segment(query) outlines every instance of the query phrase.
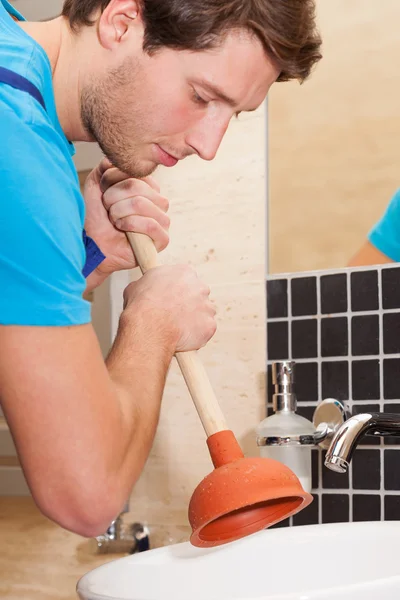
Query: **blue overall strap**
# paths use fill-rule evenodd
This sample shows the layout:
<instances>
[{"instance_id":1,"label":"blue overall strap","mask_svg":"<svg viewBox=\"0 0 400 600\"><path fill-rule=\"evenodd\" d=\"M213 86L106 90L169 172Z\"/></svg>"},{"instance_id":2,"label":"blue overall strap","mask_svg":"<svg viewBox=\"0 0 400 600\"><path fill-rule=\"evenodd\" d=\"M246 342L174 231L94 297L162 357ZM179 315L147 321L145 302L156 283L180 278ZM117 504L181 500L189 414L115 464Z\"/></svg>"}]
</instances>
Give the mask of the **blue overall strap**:
<instances>
[{"instance_id":1,"label":"blue overall strap","mask_svg":"<svg viewBox=\"0 0 400 600\"><path fill-rule=\"evenodd\" d=\"M97 245L92 238L87 235L85 229L83 229L83 239L85 247L86 253L86 261L82 273L85 278L89 275L104 261L106 257Z\"/></svg>"},{"instance_id":2,"label":"blue overall strap","mask_svg":"<svg viewBox=\"0 0 400 600\"><path fill-rule=\"evenodd\" d=\"M7 84L12 87L19 90L27 92L29 94L39 102L46 111L45 103L41 93L37 87L28 80L22 76L10 70L0 66L0 82Z\"/></svg>"},{"instance_id":3,"label":"blue overall strap","mask_svg":"<svg viewBox=\"0 0 400 600\"><path fill-rule=\"evenodd\" d=\"M45 102L41 93L38 88L27 79L11 70L1 67L0 68L0 82L27 93L40 103L42 107L46 110ZM101 251L92 238L87 235L85 230L83 228L83 240L86 252L86 261L82 273L85 278L97 268L106 257Z\"/></svg>"}]
</instances>

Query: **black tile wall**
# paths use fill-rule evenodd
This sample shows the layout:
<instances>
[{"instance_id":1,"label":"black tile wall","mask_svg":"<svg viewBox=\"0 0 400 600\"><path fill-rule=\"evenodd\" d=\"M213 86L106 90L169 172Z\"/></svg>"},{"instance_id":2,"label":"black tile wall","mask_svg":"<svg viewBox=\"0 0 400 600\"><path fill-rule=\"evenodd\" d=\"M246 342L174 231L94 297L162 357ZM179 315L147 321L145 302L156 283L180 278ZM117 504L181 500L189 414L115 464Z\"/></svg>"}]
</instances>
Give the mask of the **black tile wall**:
<instances>
[{"instance_id":1,"label":"black tile wall","mask_svg":"<svg viewBox=\"0 0 400 600\"><path fill-rule=\"evenodd\" d=\"M353 521L377 521L381 520L381 498L379 495L355 494L353 496Z\"/></svg>"},{"instance_id":2,"label":"black tile wall","mask_svg":"<svg viewBox=\"0 0 400 600\"><path fill-rule=\"evenodd\" d=\"M384 393L384 399L398 399L400 396L399 387L400 365L400 358L393 358L391 359L384 359L383 362Z\"/></svg>"},{"instance_id":3,"label":"black tile wall","mask_svg":"<svg viewBox=\"0 0 400 600\"><path fill-rule=\"evenodd\" d=\"M321 454L317 449L313 449L312 452L312 489L314 489L318 488L319 484L319 465L321 458Z\"/></svg>"},{"instance_id":4,"label":"black tile wall","mask_svg":"<svg viewBox=\"0 0 400 600\"><path fill-rule=\"evenodd\" d=\"M269 360L282 360L284 357L288 358L288 321L276 322L271 321L267 325L267 349Z\"/></svg>"},{"instance_id":5,"label":"black tile wall","mask_svg":"<svg viewBox=\"0 0 400 600\"><path fill-rule=\"evenodd\" d=\"M353 489L357 490L379 490L381 485L380 460L380 449L358 449L354 454L352 461Z\"/></svg>"},{"instance_id":6,"label":"black tile wall","mask_svg":"<svg viewBox=\"0 0 400 600\"><path fill-rule=\"evenodd\" d=\"M352 388L353 400L374 400L380 398L380 380L379 359L375 359L371 360L355 360L351 362L352 376Z\"/></svg>"},{"instance_id":7,"label":"black tile wall","mask_svg":"<svg viewBox=\"0 0 400 600\"><path fill-rule=\"evenodd\" d=\"M297 398L298 402L316 402L318 399L318 362L296 362L296 370L295 381Z\"/></svg>"},{"instance_id":8,"label":"black tile wall","mask_svg":"<svg viewBox=\"0 0 400 600\"><path fill-rule=\"evenodd\" d=\"M383 348L385 354L393 354L400 353L400 313L389 313L383 315Z\"/></svg>"},{"instance_id":9,"label":"black tile wall","mask_svg":"<svg viewBox=\"0 0 400 600\"><path fill-rule=\"evenodd\" d=\"M317 319L306 319L300 320L292 321L292 355L294 359L303 358L315 358L317 355Z\"/></svg>"},{"instance_id":10,"label":"black tile wall","mask_svg":"<svg viewBox=\"0 0 400 600\"><path fill-rule=\"evenodd\" d=\"M379 354L379 315L365 315L363 316L356 316L351 318L351 351L353 356L360 356L375 355Z\"/></svg>"},{"instance_id":11,"label":"black tile wall","mask_svg":"<svg viewBox=\"0 0 400 600\"><path fill-rule=\"evenodd\" d=\"M337 274L321 276L320 280L321 286L321 313L325 314L342 313L347 311L347 281L346 274L342 273Z\"/></svg>"},{"instance_id":12,"label":"black tile wall","mask_svg":"<svg viewBox=\"0 0 400 600\"><path fill-rule=\"evenodd\" d=\"M384 520L400 520L400 495L386 495L384 499Z\"/></svg>"},{"instance_id":13,"label":"black tile wall","mask_svg":"<svg viewBox=\"0 0 400 600\"><path fill-rule=\"evenodd\" d=\"M274 391L274 387L272 383L272 365L268 363L267 368L267 398L268 404L272 403L272 398Z\"/></svg>"},{"instance_id":14,"label":"black tile wall","mask_svg":"<svg viewBox=\"0 0 400 600\"><path fill-rule=\"evenodd\" d=\"M310 406L298 405L297 412L299 415L311 421L312 421L314 412L317 405L316 402L314 405Z\"/></svg>"},{"instance_id":15,"label":"black tile wall","mask_svg":"<svg viewBox=\"0 0 400 600\"><path fill-rule=\"evenodd\" d=\"M326 494L322 493L322 521L326 523L349 522L349 494Z\"/></svg>"},{"instance_id":16,"label":"black tile wall","mask_svg":"<svg viewBox=\"0 0 400 600\"><path fill-rule=\"evenodd\" d=\"M286 519L284 520L283 520L270 527L270 529L280 528L284 527L288 527L290 524L290 519Z\"/></svg>"},{"instance_id":17,"label":"black tile wall","mask_svg":"<svg viewBox=\"0 0 400 600\"><path fill-rule=\"evenodd\" d=\"M323 489L349 489L349 474L348 472L344 474L338 473L324 467L322 471L322 485ZM324 463L326 452L322 452L322 464Z\"/></svg>"},{"instance_id":18,"label":"black tile wall","mask_svg":"<svg viewBox=\"0 0 400 600\"><path fill-rule=\"evenodd\" d=\"M315 315L317 312L317 300L316 277L299 277L291 281L292 316L300 316Z\"/></svg>"},{"instance_id":19,"label":"black tile wall","mask_svg":"<svg viewBox=\"0 0 400 600\"><path fill-rule=\"evenodd\" d=\"M298 513L293 517L293 525L305 525L318 524L319 520L319 500L317 495L313 495L313 502L307 507Z\"/></svg>"},{"instance_id":20,"label":"black tile wall","mask_svg":"<svg viewBox=\"0 0 400 600\"><path fill-rule=\"evenodd\" d=\"M337 361L333 362L323 361L321 366L322 390L322 398L335 398L339 400L347 400L349 397L349 366L347 361Z\"/></svg>"},{"instance_id":21,"label":"black tile wall","mask_svg":"<svg viewBox=\"0 0 400 600\"><path fill-rule=\"evenodd\" d=\"M393 265L323 272L294 274L287 277L270 277L267 281L267 329L268 403L272 400L271 377L271 363L278 360L296 360L295 383L298 400L298 413L311 421L315 408L321 400L331 397L341 400L352 414L371 413L383 411L400 414L400 266ZM319 447L312 450L311 472L314 501L308 508L277 526L304 525L325 522L388 520L400 520L400 437L391 436L385 438L369 435L360 441L353 455L348 474L340 474L327 469L323 463L326 452Z\"/></svg>"},{"instance_id":22,"label":"black tile wall","mask_svg":"<svg viewBox=\"0 0 400 600\"><path fill-rule=\"evenodd\" d=\"M321 355L324 357L343 356L347 356L348 352L348 334L347 317L338 317L336 318L321 318Z\"/></svg>"},{"instance_id":23,"label":"black tile wall","mask_svg":"<svg viewBox=\"0 0 400 600\"><path fill-rule=\"evenodd\" d=\"M288 308L287 279L280 279L278 280L273 280L267 281L267 318L282 318L288 316Z\"/></svg>"},{"instance_id":24,"label":"black tile wall","mask_svg":"<svg viewBox=\"0 0 400 600\"><path fill-rule=\"evenodd\" d=\"M400 308L400 288L399 284L400 280L400 272L398 268L389 268L387 269L382 269L381 275L382 279L382 303L383 309L396 309Z\"/></svg>"},{"instance_id":25,"label":"black tile wall","mask_svg":"<svg viewBox=\"0 0 400 600\"><path fill-rule=\"evenodd\" d=\"M378 274L377 270L370 270L368 271L358 271L352 272L350 276L351 282L351 307L352 311L368 311L377 310L379 307L378 284Z\"/></svg>"},{"instance_id":26,"label":"black tile wall","mask_svg":"<svg viewBox=\"0 0 400 600\"><path fill-rule=\"evenodd\" d=\"M387 413L396 413L400 414L400 403L394 403L386 404L385 402L384 407L384 412ZM389 445L400 445L400 431L399 433L399 437L395 436L385 436L384 441L385 446ZM374 411L378 413L378 410Z\"/></svg>"},{"instance_id":27,"label":"black tile wall","mask_svg":"<svg viewBox=\"0 0 400 600\"><path fill-rule=\"evenodd\" d=\"M384 449L384 486L385 490L400 490L400 473L399 464L400 454L400 450Z\"/></svg>"}]
</instances>

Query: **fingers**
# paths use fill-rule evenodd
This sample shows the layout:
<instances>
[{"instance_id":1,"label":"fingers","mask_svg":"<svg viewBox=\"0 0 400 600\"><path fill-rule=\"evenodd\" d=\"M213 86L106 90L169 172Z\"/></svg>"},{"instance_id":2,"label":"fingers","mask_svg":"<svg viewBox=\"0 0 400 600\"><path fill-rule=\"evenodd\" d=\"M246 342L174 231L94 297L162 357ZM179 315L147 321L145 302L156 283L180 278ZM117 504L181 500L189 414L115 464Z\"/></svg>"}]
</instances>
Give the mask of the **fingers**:
<instances>
[{"instance_id":1,"label":"fingers","mask_svg":"<svg viewBox=\"0 0 400 600\"><path fill-rule=\"evenodd\" d=\"M153 240L158 251L165 249L169 242L169 237L168 232L170 224L170 219L166 214L148 199L143 197L135 197L119 201L112 205L109 211L109 218L116 228L122 231L132 231L149 235Z\"/></svg>"},{"instance_id":2,"label":"fingers","mask_svg":"<svg viewBox=\"0 0 400 600\"><path fill-rule=\"evenodd\" d=\"M99 164L97 168L100 175L101 177L108 169L112 168L112 164L109 160L108 158L104 157Z\"/></svg>"},{"instance_id":3,"label":"fingers","mask_svg":"<svg viewBox=\"0 0 400 600\"><path fill-rule=\"evenodd\" d=\"M99 166L99 171L101 175L100 184L101 191L104 193L107 189L116 184L123 181L128 181L133 182L138 181L142 181L146 183L149 187L153 189L157 192L160 192L160 188L158 184L155 179L151 176L145 177L141 180L138 180L130 177L126 174L118 169L112 166L108 159L104 159Z\"/></svg>"},{"instance_id":4,"label":"fingers","mask_svg":"<svg viewBox=\"0 0 400 600\"><path fill-rule=\"evenodd\" d=\"M159 193L160 191L160 187L155 179L151 176L148 176L141 179L145 182L156 191Z\"/></svg>"},{"instance_id":5,"label":"fingers","mask_svg":"<svg viewBox=\"0 0 400 600\"><path fill-rule=\"evenodd\" d=\"M169 207L169 201L159 193L159 188L153 178L147 177L142 180L130 178L117 169L109 168L104 173L101 179L101 187L105 190L103 194L103 204L107 211L111 222L118 230L126 232L130 231L145 234L152 238L157 250L161 251L168 245L169 241L168 231L170 226L170 220L166 213Z\"/></svg>"},{"instance_id":6,"label":"fingers","mask_svg":"<svg viewBox=\"0 0 400 600\"><path fill-rule=\"evenodd\" d=\"M166 229L165 229L154 219L148 217L144 217L140 215L132 215L116 222L115 226L122 231L128 232L143 233L152 239L157 250L159 252L165 249L169 243L169 235Z\"/></svg>"},{"instance_id":7,"label":"fingers","mask_svg":"<svg viewBox=\"0 0 400 600\"><path fill-rule=\"evenodd\" d=\"M100 180L100 188L103 193L109 188L114 185L122 181L129 179L127 175L115 167L111 167L104 171Z\"/></svg>"},{"instance_id":8,"label":"fingers","mask_svg":"<svg viewBox=\"0 0 400 600\"><path fill-rule=\"evenodd\" d=\"M136 179L127 179L115 184L107 189L103 195L103 203L107 210L110 210L112 205L124 199L139 197L146 198L165 213L169 210L169 200L163 196L153 188L148 185L145 181Z\"/></svg>"},{"instance_id":9,"label":"fingers","mask_svg":"<svg viewBox=\"0 0 400 600\"><path fill-rule=\"evenodd\" d=\"M168 230L170 225L170 219L166 213L159 208L150 200L142 196L138 196L118 201L111 205L109 209L109 217L113 224L116 225L117 221L122 220L130 216L139 215L154 219L159 222L162 227Z\"/></svg>"}]
</instances>

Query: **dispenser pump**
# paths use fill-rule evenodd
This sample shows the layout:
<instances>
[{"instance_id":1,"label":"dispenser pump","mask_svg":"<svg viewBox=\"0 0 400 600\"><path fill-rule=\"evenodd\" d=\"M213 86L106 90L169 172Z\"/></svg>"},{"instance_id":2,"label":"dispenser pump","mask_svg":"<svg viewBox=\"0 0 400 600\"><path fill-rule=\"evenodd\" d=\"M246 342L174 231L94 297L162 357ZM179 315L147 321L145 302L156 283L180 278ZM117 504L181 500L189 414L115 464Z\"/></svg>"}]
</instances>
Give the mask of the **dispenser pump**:
<instances>
[{"instance_id":1,"label":"dispenser pump","mask_svg":"<svg viewBox=\"0 0 400 600\"><path fill-rule=\"evenodd\" d=\"M273 408L274 412L285 410L295 412L297 409L297 398L294 392L295 370L295 363L292 361L288 361L284 362L272 363L272 382L275 388L275 391L273 395Z\"/></svg>"}]
</instances>

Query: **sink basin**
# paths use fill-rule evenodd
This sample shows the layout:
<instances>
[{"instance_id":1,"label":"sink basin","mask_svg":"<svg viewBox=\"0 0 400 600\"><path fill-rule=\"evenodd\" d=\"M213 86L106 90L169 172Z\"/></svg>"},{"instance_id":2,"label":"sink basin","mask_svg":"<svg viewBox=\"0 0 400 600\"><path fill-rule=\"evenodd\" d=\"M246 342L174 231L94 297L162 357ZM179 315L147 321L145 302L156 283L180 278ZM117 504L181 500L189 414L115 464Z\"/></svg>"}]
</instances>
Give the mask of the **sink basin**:
<instances>
[{"instance_id":1,"label":"sink basin","mask_svg":"<svg viewBox=\"0 0 400 600\"><path fill-rule=\"evenodd\" d=\"M335 600L392 600L400 597L400 557L398 551L400 540L400 521L385 522L343 523L266 530L224 546L208 549L195 548L187 542L150 551L110 562L86 574L78 583L77 590L81 600Z\"/></svg>"}]
</instances>

